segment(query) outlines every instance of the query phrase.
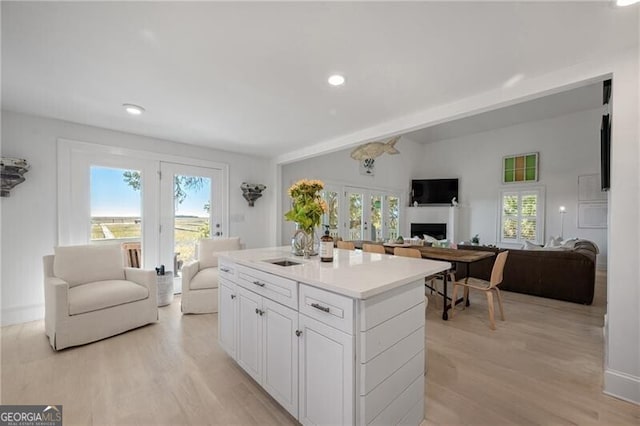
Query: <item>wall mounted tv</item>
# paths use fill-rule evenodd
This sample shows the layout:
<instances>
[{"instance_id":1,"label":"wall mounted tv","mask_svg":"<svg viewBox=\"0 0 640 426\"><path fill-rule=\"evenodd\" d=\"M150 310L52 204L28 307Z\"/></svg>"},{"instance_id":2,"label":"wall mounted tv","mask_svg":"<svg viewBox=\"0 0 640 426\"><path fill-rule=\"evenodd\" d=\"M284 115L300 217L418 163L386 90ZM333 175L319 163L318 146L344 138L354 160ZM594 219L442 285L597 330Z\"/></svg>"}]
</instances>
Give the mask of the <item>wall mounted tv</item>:
<instances>
[{"instance_id":1,"label":"wall mounted tv","mask_svg":"<svg viewBox=\"0 0 640 426\"><path fill-rule=\"evenodd\" d=\"M458 179L427 179L425 180L412 180L411 202L413 206L416 201L418 205L451 205L454 196L458 202Z\"/></svg>"}]
</instances>

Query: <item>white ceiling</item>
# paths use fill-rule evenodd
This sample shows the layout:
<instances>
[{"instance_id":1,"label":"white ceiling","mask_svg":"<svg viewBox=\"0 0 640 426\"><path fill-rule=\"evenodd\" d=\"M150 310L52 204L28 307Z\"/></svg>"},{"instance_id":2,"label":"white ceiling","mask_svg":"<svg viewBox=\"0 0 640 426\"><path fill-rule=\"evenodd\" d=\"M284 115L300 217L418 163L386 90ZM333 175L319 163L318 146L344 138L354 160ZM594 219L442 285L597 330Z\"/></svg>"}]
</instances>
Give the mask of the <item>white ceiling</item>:
<instances>
[{"instance_id":1,"label":"white ceiling","mask_svg":"<svg viewBox=\"0 0 640 426\"><path fill-rule=\"evenodd\" d=\"M608 2L587 3L459 2L251 3L163 2L2 2L2 106L6 109L221 149L274 157L452 101L499 88L519 74L527 79L597 57L607 50L628 48L637 44L637 13L631 8L615 8ZM138 118L126 115L120 105L127 102L142 105L148 111ZM347 85L337 88L327 86L326 79L333 72L345 73Z\"/></svg>"},{"instance_id":2,"label":"white ceiling","mask_svg":"<svg viewBox=\"0 0 640 426\"><path fill-rule=\"evenodd\" d=\"M603 93L602 82L542 97L537 99L463 118L450 121L416 131L405 134L404 137L420 143L427 143L462 137L468 135L511 126L522 123L547 119L590 109L602 107Z\"/></svg>"}]
</instances>

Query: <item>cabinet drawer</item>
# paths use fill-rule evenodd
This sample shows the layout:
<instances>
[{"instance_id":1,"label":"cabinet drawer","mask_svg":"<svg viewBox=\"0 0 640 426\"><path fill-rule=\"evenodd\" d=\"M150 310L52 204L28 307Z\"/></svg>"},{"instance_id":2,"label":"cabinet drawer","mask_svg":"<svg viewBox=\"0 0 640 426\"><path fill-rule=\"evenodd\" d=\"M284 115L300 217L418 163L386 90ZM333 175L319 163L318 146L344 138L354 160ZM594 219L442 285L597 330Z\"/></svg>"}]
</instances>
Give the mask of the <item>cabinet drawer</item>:
<instances>
[{"instance_id":1,"label":"cabinet drawer","mask_svg":"<svg viewBox=\"0 0 640 426\"><path fill-rule=\"evenodd\" d=\"M219 273L219 277L227 279L231 281L236 282L237 280L236 265L232 262L220 259L218 265Z\"/></svg>"},{"instance_id":2,"label":"cabinet drawer","mask_svg":"<svg viewBox=\"0 0 640 426\"><path fill-rule=\"evenodd\" d=\"M298 297L297 284L295 281L267 273L240 265L236 265L237 277L237 284L254 292L296 310L298 309Z\"/></svg>"},{"instance_id":3,"label":"cabinet drawer","mask_svg":"<svg viewBox=\"0 0 640 426\"><path fill-rule=\"evenodd\" d=\"M299 311L304 314L351 335L354 335L353 324L353 299L300 283L300 292Z\"/></svg>"}]
</instances>

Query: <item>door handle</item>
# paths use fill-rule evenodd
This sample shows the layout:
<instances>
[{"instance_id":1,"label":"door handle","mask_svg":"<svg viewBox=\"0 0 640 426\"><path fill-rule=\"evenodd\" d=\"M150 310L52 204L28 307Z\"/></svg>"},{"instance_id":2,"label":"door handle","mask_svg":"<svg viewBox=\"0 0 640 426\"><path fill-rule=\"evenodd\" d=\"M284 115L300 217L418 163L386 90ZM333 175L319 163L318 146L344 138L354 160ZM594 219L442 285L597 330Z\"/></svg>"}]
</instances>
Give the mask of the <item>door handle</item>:
<instances>
[{"instance_id":1,"label":"door handle","mask_svg":"<svg viewBox=\"0 0 640 426\"><path fill-rule=\"evenodd\" d=\"M231 299L235 299L236 297L236 295L232 294L230 295Z\"/></svg>"},{"instance_id":2,"label":"door handle","mask_svg":"<svg viewBox=\"0 0 640 426\"><path fill-rule=\"evenodd\" d=\"M317 303L312 303L311 305L312 307L325 312L328 313L330 312L330 308L328 307L323 306Z\"/></svg>"},{"instance_id":3,"label":"door handle","mask_svg":"<svg viewBox=\"0 0 640 426\"><path fill-rule=\"evenodd\" d=\"M253 285L254 284L258 286L263 287L265 286L265 283L258 281L253 281Z\"/></svg>"},{"instance_id":4,"label":"door handle","mask_svg":"<svg viewBox=\"0 0 640 426\"><path fill-rule=\"evenodd\" d=\"M226 273L230 272L230 269L224 268L220 268L221 271Z\"/></svg>"},{"instance_id":5,"label":"door handle","mask_svg":"<svg viewBox=\"0 0 640 426\"><path fill-rule=\"evenodd\" d=\"M297 337L300 337L302 335L302 331L300 330L296 330L295 333Z\"/></svg>"}]
</instances>

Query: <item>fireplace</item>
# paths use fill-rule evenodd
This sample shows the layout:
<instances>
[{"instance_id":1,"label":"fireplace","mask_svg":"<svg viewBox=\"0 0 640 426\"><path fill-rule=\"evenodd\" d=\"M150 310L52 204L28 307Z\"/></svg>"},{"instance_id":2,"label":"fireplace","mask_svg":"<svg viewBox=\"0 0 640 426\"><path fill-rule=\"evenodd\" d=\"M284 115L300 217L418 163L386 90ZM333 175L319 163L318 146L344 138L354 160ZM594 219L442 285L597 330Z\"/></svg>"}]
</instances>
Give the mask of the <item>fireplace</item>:
<instances>
[{"instance_id":1,"label":"fireplace","mask_svg":"<svg viewBox=\"0 0 640 426\"><path fill-rule=\"evenodd\" d=\"M447 238L447 223L412 223L410 229L411 237L417 236L423 238L423 234L429 235L439 240L443 240Z\"/></svg>"}]
</instances>

